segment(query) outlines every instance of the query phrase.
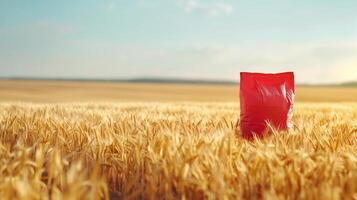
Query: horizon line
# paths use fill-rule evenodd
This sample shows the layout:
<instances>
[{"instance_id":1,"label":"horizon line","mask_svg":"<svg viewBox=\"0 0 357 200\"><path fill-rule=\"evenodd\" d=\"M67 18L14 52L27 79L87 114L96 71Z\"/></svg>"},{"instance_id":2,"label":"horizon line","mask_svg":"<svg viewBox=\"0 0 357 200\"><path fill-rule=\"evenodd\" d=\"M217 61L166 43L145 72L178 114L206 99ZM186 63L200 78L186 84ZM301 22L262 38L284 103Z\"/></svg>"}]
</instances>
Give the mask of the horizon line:
<instances>
[{"instance_id":1,"label":"horizon line","mask_svg":"<svg viewBox=\"0 0 357 200\"><path fill-rule=\"evenodd\" d=\"M78 78L56 77L57 78L51 77L28 77L15 76L11 77L0 77L0 80L24 80L52 81L66 81L89 82L107 82L130 83L140 83L175 84L209 84L230 85L239 84L239 81L229 80L214 79L186 78L172 77L168 78L158 77L148 77L126 78ZM357 86L357 81L345 81L347 82L335 83L295 83L296 85L309 86Z\"/></svg>"}]
</instances>

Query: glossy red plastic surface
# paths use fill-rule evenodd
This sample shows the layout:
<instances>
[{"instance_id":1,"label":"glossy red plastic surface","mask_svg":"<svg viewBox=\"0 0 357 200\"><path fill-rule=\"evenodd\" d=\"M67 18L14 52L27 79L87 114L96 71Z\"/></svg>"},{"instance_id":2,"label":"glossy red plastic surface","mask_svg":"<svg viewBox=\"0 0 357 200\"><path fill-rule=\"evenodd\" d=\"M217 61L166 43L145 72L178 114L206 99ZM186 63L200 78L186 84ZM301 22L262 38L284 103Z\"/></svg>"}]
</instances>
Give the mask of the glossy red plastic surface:
<instances>
[{"instance_id":1,"label":"glossy red plastic surface","mask_svg":"<svg viewBox=\"0 0 357 200\"><path fill-rule=\"evenodd\" d=\"M269 123L275 128L279 130L286 130L290 125L290 121L292 116L292 112L294 97L294 76L293 72L289 72L272 74L241 72L240 77L240 128L242 136L250 140L255 135L259 137L263 136L267 127L267 123Z\"/></svg>"}]
</instances>

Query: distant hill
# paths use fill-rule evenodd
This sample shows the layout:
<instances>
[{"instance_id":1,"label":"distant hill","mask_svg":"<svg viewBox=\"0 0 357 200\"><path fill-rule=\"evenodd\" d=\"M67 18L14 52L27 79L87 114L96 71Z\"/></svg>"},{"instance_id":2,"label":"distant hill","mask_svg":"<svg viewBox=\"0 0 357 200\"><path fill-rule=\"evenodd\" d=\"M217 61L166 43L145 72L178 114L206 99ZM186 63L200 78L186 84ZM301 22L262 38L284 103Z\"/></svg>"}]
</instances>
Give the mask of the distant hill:
<instances>
[{"instance_id":1,"label":"distant hill","mask_svg":"<svg viewBox=\"0 0 357 200\"><path fill-rule=\"evenodd\" d=\"M346 86L357 87L357 81L352 82L354 81L350 82L348 82L340 84L343 86Z\"/></svg>"},{"instance_id":2,"label":"distant hill","mask_svg":"<svg viewBox=\"0 0 357 200\"><path fill-rule=\"evenodd\" d=\"M122 79L99 79L87 78L89 79L81 78L53 78L31 77L32 78L24 77L17 77L1 78L0 79L9 80L33 80L56 81L67 81L90 82L111 82L134 83L158 83L158 84L162 83L169 84L207 84L230 85L236 85L240 82L229 80L223 80L201 79L194 79L172 78L150 78L142 77L144 78ZM310 84L298 83L295 85L304 86L326 86L357 87L357 81L348 82L337 84Z\"/></svg>"},{"instance_id":3,"label":"distant hill","mask_svg":"<svg viewBox=\"0 0 357 200\"><path fill-rule=\"evenodd\" d=\"M155 78L136 78L134 79L128 79L127 82L148 83L170 83L189 84L238 84L238 82L221 80L217 80L199 79L181 79L175 78L171 79Z\"/></svg>"},{"instance_id":4,"label":"distant hill","mask_svg":"<svg viewBox=\"0 0 357 200\"><path fill-rule=\"evenodd\" d=\"M68 81L89 82L108 82L139 83L155 83L176 84L238 84L240 83L234 81L228 80L229 81L224 80L220 80L200 79L192 79L170 78L145 78L121 79L94 79L88 78L90 79L74 78L41 78L15 77L12 77L8 78L0 78L0 79L13 80L34 80L55 81Z\"/></svg>"}]
</instances>

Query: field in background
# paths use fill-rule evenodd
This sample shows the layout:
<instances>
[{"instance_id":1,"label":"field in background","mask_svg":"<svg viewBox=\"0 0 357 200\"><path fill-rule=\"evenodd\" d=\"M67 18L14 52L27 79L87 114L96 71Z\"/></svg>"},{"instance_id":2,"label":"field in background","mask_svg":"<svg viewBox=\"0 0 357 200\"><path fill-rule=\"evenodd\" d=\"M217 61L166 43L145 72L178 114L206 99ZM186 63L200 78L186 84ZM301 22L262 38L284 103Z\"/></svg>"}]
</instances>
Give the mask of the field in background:
<instances>
[{"instance_id":1,"label":"field in background","mask_svg":"<svg viewBox=\"0 0 357 200\"><path fill-rule=\"evenodd\" d=\"M159 84L127 83L80 82L49 81L7 80L0 80L0 101L21 101L44 102L71 102L75 101L86 102L97 101L106 102L127 101L131 102L154 101L220 101L238 102L239 85L219 85L175 84ZM296 88L296 102L349 102L353 101L357 102L357 87L324 87L302 86Z\"/></svg>"}]
</instances>

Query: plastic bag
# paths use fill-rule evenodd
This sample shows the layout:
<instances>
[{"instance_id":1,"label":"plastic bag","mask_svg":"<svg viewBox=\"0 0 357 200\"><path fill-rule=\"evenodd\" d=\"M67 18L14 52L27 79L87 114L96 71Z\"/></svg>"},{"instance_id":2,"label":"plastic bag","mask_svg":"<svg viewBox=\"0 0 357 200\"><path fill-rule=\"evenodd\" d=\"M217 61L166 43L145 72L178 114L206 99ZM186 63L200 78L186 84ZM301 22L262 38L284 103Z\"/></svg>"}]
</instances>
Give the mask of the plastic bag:
<instances>
[{"instance_id":1,"label":"plastic bag","mask_svg":"<svg viewBox=\"0 0 357 200\"><path fill-rule=\"evenodd\" d=\"M289 72L272 74L241 72L240 75L240 128L242 136L248 139L252 139L254 134L258 137L262 137L266 131L268 123L278 130L286 130L290 127L292 114L294 95L294 76L293 72Z\"/></svg>"}]
</instances>

